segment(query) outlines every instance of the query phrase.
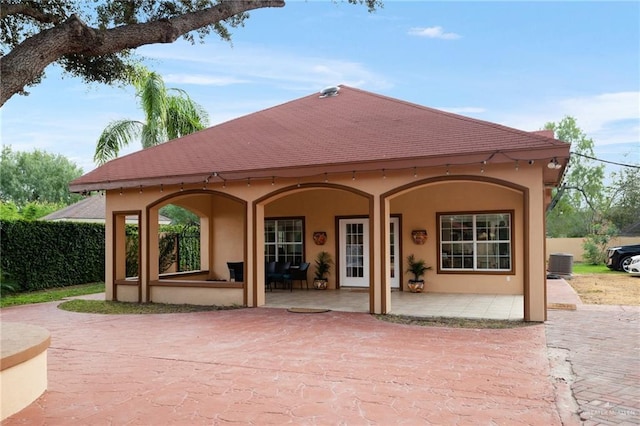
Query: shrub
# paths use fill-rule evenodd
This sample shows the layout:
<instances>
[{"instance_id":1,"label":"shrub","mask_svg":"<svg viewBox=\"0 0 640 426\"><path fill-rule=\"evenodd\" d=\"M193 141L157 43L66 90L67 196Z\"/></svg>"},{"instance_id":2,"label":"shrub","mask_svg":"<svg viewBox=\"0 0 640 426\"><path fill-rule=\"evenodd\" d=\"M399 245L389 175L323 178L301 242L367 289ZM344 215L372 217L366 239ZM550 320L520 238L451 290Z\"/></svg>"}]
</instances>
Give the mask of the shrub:
<instances>
[{"instance_id":1,"label":"shrub","mask_svg":"<svg viewBox=\"0 0 640 426\"><path fill-rule=\"evenodd\" d=\"M81 223L70 222L14 221L0 220L0 231L1 267L4 274L11 276L11 281L23 291L35 290L100 281L104 281L105 263L105 224Z\"/></svg>"},{"instance_id":2,"label":"shrub","mask_svg":"<svg viewBox=\"0 0 640 426\"><path fill-rule=\"evenodd\" d=\"M0 296L17 292L20 287L15 283L14 283L9 274L4 271L0 270Z\"/></svg>"},{"instance_id":3,"label":"shrub","mask_svg":"<svg viewBox=\"0 0 640 426\"><path fill-rule=\"evenodd\" d=\"M105 273L105 224L69 222L55 222L12 220L0 220L0 266L2 273L2 292L29 291L57 287L104 281ZM176 253L181 252L180 265L178 270L197 270L200 266L199 227L169 226L161 228L160 249L160 267L162 273L176 262ZM134 225L126 225L127 242L126 247L127 252L126 263L127 276L136 276L138 272L138 228ZM180 251L175 247L179 241Z\"/></svg>"},{"instance_id":4,"label":"shrub","mask_svg":"<svg viewBox=\"0 0 640 426\"><path fill-rule=\"evenodd\" d=\"M605 223L606 224L595 224L593 227L593 233L586 236L583 245L584 253L583 257L586 263L597 265L606 262L606 250L609 242L612 236L615 235L616 231L615 227L609 225Z\"/></svg>"}]
</instances>

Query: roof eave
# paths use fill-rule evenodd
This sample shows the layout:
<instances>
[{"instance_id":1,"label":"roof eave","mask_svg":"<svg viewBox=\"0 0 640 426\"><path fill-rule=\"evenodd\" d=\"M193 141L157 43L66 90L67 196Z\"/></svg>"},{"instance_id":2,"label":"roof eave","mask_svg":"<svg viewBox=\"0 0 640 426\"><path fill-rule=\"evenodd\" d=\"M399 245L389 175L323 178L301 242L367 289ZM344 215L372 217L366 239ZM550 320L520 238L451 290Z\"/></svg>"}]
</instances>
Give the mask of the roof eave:
<instances>
[{"instance_id":1,"label":"roof eave","mask_svg":"<svg viewBox=\"0 0 640 426\"><path fill-rule=\"evenodd\" d=\"M103 190L142 188L164 185L185 185L199 183L229 182L250 179L254 180L281 178L299 178L320 177L326 174L371 172L379 170L393 170L471 165L476 164L498 164L524 162L549 161L553 158L562 166L560 170L545 170L545 185L558 186L570 157L568 144L558 146L533 149L485 151L473 153L437 156L379 159L374 161L366 161L304 165L279 168L269 168L220 172L213 171L205 174L201 173L195 174L134 179L126 179L114 181L84 181L80 179L72 182L69 186L71 192L82 193Z\"/></svg>"}]
</instances>

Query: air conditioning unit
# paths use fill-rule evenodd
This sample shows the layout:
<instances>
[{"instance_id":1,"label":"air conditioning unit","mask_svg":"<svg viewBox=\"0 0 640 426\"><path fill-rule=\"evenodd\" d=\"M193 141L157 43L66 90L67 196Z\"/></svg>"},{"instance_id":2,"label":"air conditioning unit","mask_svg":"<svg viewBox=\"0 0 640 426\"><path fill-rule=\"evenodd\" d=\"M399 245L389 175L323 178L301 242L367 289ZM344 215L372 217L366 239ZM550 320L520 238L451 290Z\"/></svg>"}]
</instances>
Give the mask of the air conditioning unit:
<instances>
[{"instance_id":1,"label":"air conditioning unit","mask_svg":"<svg viewBox=\"0 0 640 426\"><path fill-rule=\"evenodd\" d=\"M571 277L572 273L573 265L573 255L564 253L555 253L550 255L547 269L548 273L555 274L563 276Z\"/></svg>"}]
</instances>

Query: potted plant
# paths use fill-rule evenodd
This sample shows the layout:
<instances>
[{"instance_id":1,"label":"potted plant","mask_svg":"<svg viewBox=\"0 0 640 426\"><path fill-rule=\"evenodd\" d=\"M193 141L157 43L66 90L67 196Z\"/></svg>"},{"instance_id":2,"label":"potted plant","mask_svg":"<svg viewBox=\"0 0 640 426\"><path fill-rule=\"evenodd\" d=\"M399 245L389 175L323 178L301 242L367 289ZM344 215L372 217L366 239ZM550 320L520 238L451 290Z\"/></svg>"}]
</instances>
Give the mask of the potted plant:
<instances>
[{"instance_id":1,"label":"potted plant","mask_svg":"<svg viewBox=\"0 0 640 426\"><path fill-rule=\"evenodd\" d=\"M314 288L321 290L323 290L327 288L328 279L327 276L330 270L331 266L333 262L329 253L325 251L318 252L315 262L315 268L316 266L314 281Z\"/></svg>"},{"instance_id":2,"label":"potted plant","mask_svg":"<svg viewBox=\"0 0 640 426\"><path fill-rule=\"evenodd\" d=\"M410 279L408 283L408 287L410 291L415 293L422 292L424 288L424 280L420 278L424 275L427 270L431 269L431 267L426 265L426 262L422 259L416 259L413 253L407 257L407 268L406 272L414 274L414 279Z\"/></svg>"}]
</instances>

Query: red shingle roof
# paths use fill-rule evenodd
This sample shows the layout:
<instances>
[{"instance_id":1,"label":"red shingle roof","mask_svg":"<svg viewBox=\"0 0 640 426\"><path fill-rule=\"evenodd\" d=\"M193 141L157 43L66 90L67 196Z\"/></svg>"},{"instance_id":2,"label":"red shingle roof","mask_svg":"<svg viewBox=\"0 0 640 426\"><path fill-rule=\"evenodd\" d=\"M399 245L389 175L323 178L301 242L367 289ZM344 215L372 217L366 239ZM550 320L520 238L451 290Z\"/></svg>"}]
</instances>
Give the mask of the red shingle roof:
<instances>
[{"instance_id":1,"label":"red shingle roof","mask_svg":"<svg viewBox=\"0 0 640 426\"><path fill-rule=\"evenodd\" d=\"M325 170L360 170L367 164L400 161L432 161L440 157L440 164L455 163L452 158L474 154L513 153L501 161L532 158L532 151L550 151L552 156L569 155L569 145L549 137L437 110L342 85L339 95L322 98L314 94L232 120L184 137L116 159L71 182L72 191L125 187L158 183L201 181L214 172L224 177L239 178L266 176L302 176L321 167ZM525 151L529 157L512 154Z\"/></svg>"}]
</instances>

